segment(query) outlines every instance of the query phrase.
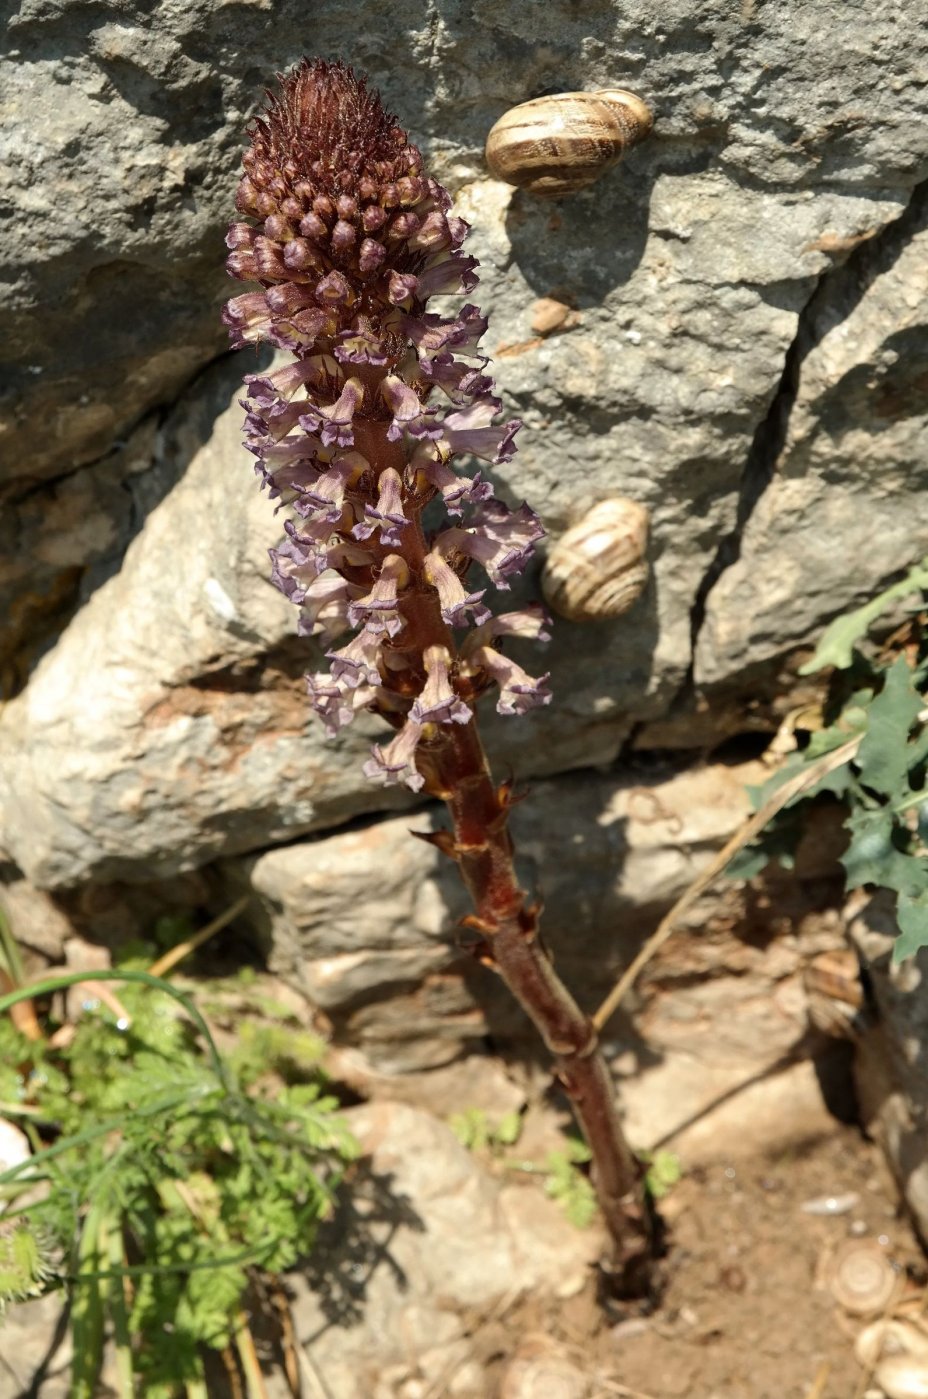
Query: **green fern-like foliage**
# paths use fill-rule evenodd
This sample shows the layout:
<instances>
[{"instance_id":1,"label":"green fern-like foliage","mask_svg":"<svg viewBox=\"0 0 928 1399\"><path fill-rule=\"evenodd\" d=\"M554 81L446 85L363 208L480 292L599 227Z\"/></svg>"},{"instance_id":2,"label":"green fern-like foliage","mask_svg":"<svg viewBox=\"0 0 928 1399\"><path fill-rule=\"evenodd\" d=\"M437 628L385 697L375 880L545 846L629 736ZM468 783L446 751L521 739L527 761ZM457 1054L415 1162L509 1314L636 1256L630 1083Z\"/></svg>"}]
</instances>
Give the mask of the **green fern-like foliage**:
<instances>
[{"instance_id":1,"label":"green fern-like foliage","mask_svg":"<svg viewBox=\"0 0 928 1399\"><path fill-rule=\"evenodd\" d=\"M163 982L165 994L147 984L118 986L128 1025L99 1006L79 1019L71 1044L60 1051L22 1039L7 1017L0 1016L0 1101L30 1125L36 1149L29 1161L0 1174L0 1199L5 1202L0 1235L0 1303L54 1286L69 1291L75 1358L72 1393L78 1399L93 1395L105 1327L124 1337L120 1355L137 1391L157 1399L173 1399L188 1385L202 1390L202 1347L226 1347L251 1279L257 1272L285 1270L310 1249L318 1222L329 1213L344 1165L357 1151L338 1116L336 1100L324 1094L318 1065L319 1043L292 1023L263 1027L243 1019L237 1049L221 1061L178 1010L176 992Z\"/></svg>"},{"instance_id":2,"label":"green fern-like foliage","mask_svg":"<svg viewBox=\"0 0 928 1399\"><path fill-rule=\"evenodd\" d=\"M851 757L802 793L728 869L734 877L749 878L775 857L788 866L797 830L796 806L827 791L844 802L849 842L842 858L849 888L874 887L895 891L899 935L893 956L898 962L928 944L928 628L928 559L871 602L831 623L803 674L832 668L824 726L809 735L806 745L789 759L768 784L752 793L758 808L779 785L854 738L859 744ZM891 606L909 601L904 621L882 647L868 641L868 632Z\"/></svg>"}]
</instances>

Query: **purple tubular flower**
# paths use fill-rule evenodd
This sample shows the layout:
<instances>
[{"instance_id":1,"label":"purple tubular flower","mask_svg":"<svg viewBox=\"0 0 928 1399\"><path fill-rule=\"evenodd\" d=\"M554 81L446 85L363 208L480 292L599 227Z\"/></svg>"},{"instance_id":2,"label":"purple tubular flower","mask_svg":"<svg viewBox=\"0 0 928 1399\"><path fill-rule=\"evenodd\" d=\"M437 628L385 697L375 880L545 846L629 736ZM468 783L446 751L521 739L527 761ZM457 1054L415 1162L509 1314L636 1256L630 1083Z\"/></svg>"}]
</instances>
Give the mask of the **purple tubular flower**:
<instances>
[{"instance_id":1,"label":"purple tubular flower","mask_svg":"<svg viewBox=\"0 0 928 1399\"><path fill-rule=\"evenodd\" d=\"M324 556L317 546L317 541L309 537L299 534L294 524L288 520L285 524L286 537L278 547L269 551L272 562L272 580L282 593L297 605L302 605L308 586L326 566Z\"/></svg>"},{"instance_id":2,"label":"purple tubular flower","mask_svg":"<svg viewBox=\"0 0 928 1399\"><path fill-rule=\"evenodd\" d=\"M354 440L352 423L354 416L364 399L364 391L359 379L349 378L337 400L331 405L306 404L304 413L299 418L300 426L310 433L318 433L324 446L350 447Z\"/></svg>"},{"instance_id":3,"label":"purple tubular flower","mask_svg":"<svg viewBox=\"0 0 928 1399\"><path fill-rule=\"evenodd\" d=\"M424 779L417 769L415 763L415 751L422 734L422 725L410 716L395 738L384 747L376 743L372 749L372 756L363 766L364 775L373 781L380 781L385 785L402 781L414 791L420 791L424 783Z\"/></svg>"},{"instance_id":4,"label":"purple tubular flower","mask_svg":"<svg viewBox=\"0 0 928 1399\"><path fill-rule=\"evenodd\" d=\"M449 351L478 356L477 344L487 328L487 318L481 314L476 306L468 304L462 308L458 317L451 321L435 314L426 314L418 318L406 317L403 324L406 333L419 350L429 355Z\"/></svg>"},{"instance_id":5,"label":"purple tubular flower","mask_svg":"<svg viewBox=\"0 0 928 1399\"><path fill-rule=\"evenodd\" d=\"M471 632L465 640L461 650L462 656L470 656L480 647L490 644L494 639L510 636L543 641L551 639L548 627L551 621L544 609L538 604L530 604L526 608L496 616Z\"/></svg>"},{"instance_id":6,"label":"purple tubular flower","mask_svg":"<svg viewBox=\"0 0 928 1399\"><path fill-rule=\"evenodd\" d=\"M365 518L353 527L352 534L356 539L367 539L379 525L381 546L401 548L400 532L409 522L403 508L403 484L398 472L390 467L381 473L378 484L378 498L376 506L365 503Z\"/></svg>"},{"instance_id":7,"label":"purple tubular flower","mask_svg":"<svg viewBox=\"0 0 928 1399\"><path fill-rule=\"evenodd\" d=\"M424 558L423 576L438 592L442 618L451 626L466 626L468 621L468 614L472 615L476 624L486 621L491 615L488 608L481 604L485 589L475 593L467 593L458 574L451 568L438 552L433 551Z\"/></svg>"},{"instance_id":8,"label":"purple tubular flower","mask_svg":"<svg viewBox=\"0 0 928 1399\"><path fill-rule=\"evenodd\" d=\"M449 514L462 517L464 505L473 505L492 497L492 483L483 481L478 472L472 477L459 477L445 462L440 460L428 461L421 465L416 464L418 470L429 484L440 491L445 506Z\"/></svg>"},{"instance_id":9,"label":"purple tubular flower","mask_svg":"<svg viewBox=\"0 0 928 1399\"><path fill-rule=\"evenodd\" d=\"M313 368L311 361L296 361L295 363L263 375L248 375L245 379L251 404L272 418L282 414L286 409L291 399L310 379Z\"/></svg>"},{"instance_id":10,"label":"purple tubular flower","mask_svg":"<svg viewBox=\"0 0 928 1399\"><path fill-rule=\"evenodd\" d=\"M507 577L522 572L532 552L535 541L544 534L538 518L525 503L517 511L511 511L500 501L491 499L476 510L470 529L453 528L443 532L435 542L435 548L445 556L465 554L481 564L493 582L499 587L508 589Z\"/></svg>"},{"instance_id":11,"label":"purple tubular flower","mask_svg":"<svg viewBox=\"0 0 928 1399\"><path fill-rule=\"evenodd\" d=\"M359 471L357 463L348 456L335 459L323 470L318 473L314 481L306 486L297 507L304 518L312 518L320 523L325 522L331 526L339 524L343 516L345 492L358 477Z\"/></svg>"},{"instance_id":12,"label":"purple tubular flower","mask_svg":"<svg viewBox=\"0 0 928 1399\"><path fill-rule=\"evenodd\" d=\"M485 397L467 407L448 414L444 421L444 438L453 453L467 452L498 465L511 459L515 452L514 437L522 425L521 420L514 419L498 427L491 427L492 420L499 411L501 405L496 398Z\"/></svg>"},{"instance_id":13,"label":"purple tubular flower","mask_svg":"<svg viewBox=\"0 0 928 1399\"><path fill-rule=\"evenodd\" d=\"M312 707L322 720L329 736L334 737L340 729L350 723L358 711L374 702L378 694L377 688L369 685L359 685L353 689L348 689L337 683L326 673L309 674L305 677Z\"/></svg>"},{"instance_id":14,"label":"purple tubular flower","mask_svg":"<svg viewBox=\"0 0 928 1399\"><path fill-rule=\"evenodd\" d=\"M398 306L411 303L419 288L420 280L417 276L411 274L391 272L388 290L388 298L391 304Z\"/></svg>"},{"instance_id":15,"label":"purple tubular flower","mask_svg":"<svg viewBox=\"0 0 928 1399\"><path fill-rule=\"evenodd\" d=\"M391 441L401 440L405 431L415 438L437 440L442 437L443 429L441 424L436 424L434 410L425 407L414 390L395 375L389 375L382 381L381 392L393 413L393 420L387 430L387 438Z\"/></svg>"},{"instance_id":16,"label":"purple tubular flower","mask_svg":"<svg viewBox=\"0 0 928 1399\"><path fill-rule=\"evenodd\" d=\"M298 626L299 634L319 637L325 642L332 642L350 626L349 606L361 592L361 587L350 583L334 570L329 570L315 577L303 590L302 611Z\"/></svg>"},{"instance_id":17,"label":"purple tubular flower","mask_svg":"<svg viewBox=\"0 0 928 1399\"><path fill-rule=\"evenodd\" d=\"M418 274L416 292L422 300L434 295L447 294L467 294L474 290L479 281L475 270L478 264L474 257L457 253L452 253L435 260Z\"/></svg>"},{"instance_id":18,"label":"purple tubular flower","mask_svg":"<svg viewBox=\"0 0 928 1399\"><path fill-rule=\"evenodd\" d=\"M269 307L263 293L248 293L229 300L222 312L222 319L230 330L230 338L234 348L241 348L248 344L270 339L273 326Z\"/></svg>"},{"instance_id":19,"label":"purple tubular flower","mask_svg":"<svg viewBox=\"0 0 928 1399\"><path fill-rule=\"evenodd\" d=\"M411 709L411 717L421 724L429 721L437 723L468 723L473 713L454 691L450 677L452 659L448 648L440 646L426 648L423 657L427 678L426 683Z\"/></svg>"},{"instance_id":20,"label":"purple tubular flower","mask_svg":"<svg viewBox=\"0 0 928 1399\"><path fill-rule=\"evenodd\" d=\"M259 286L232 299L223 314L235 345L267 343L291 352L294 362L246 377L246 445L269 497L296 513L272 557L273 581L300 609L299 632L340 648L327 651L331 671L307 677L311 702L332 734L366 707L383 714L398 732L376 748L364 771L375 780L423 787L415 756L422 738L439 748L472 719L471 698L496 680L502 713L518 713L547 699L545 689L495 648L505 636L545 637L541 610L530 608L494 619L466 572L476 562L499 588L523 567L542 529L527 505L513 511L492 496L492 485L454 459L469 453L495 464L511 459L518 420L495 424L500 409L480 346L488 320L472 302L448 316L427 310L432 296L469 295L477 284L476 260L460 251L469 227L451 212L451 196L423 170L422 156L375 93L342 64L302 60L251 125L236 202L239 213L227 235L229 274ZM432 534L422 523L425 507L445 512ZM450 628L474 628L458 650Z\"/></svg>"},{"instance_id":21,"label":"purple tubular flower","mask_svg":"<svg viewBox=\"0 0 928 1399\"><path fill-rule=\"evenodd\" d=\"M548 673L535 680L512 660L490 647L481 647L475 653L471 661L487 671L500 688L501 693L497 705L498 712L502 714L522 714L533 708L545 705L550 702L551 696L546 684L549 677Z\"/></svg>"},{"instance_id":22,"label":"purple tubular flower","mask_svg":"<svg viewBox=\"0 0 928 1399\"><path fill-rule=\"evenodd\" d=\"M332 678L350 688L354 688L361 684L378 685L381 678L378 665L381 653L382 636L366 628L339 650L325 653L332 662L331 672Z\"/></svg>"},{"instance_id":23,"label":"purple tubular flower","mask_svg":"<svg viewBox=\"0 0 928 1399\"><path fill-rule=\"evenodd\" d=\"M390 361L391 357L386 336L383 332L378 333L373 326L359 315L355 324L349 329L343 332L333 351L335 358L341 363L387 365Z\"/></svg>"},{"instance_id":24,"label":"purple tubular flower","mask_svg":"<svg viewBox=\"0 0 928 1399\"><path fill-rule=\"evenodd\" d=\"M407 586L410 576L408 565L398 554L390 554L384 561L372 589L352 603L348 610L349 621L355 626L364 626L370 634L386 633L390 637L396 636L404 624L398 612L400 591Z\"/></svg>"},{"instance_id":25,"label":"purple tubular flower","mask_svg":"<svg viewBox=\"0 0 928 1399\"><path fill-rule=\"evenodd\" d=\"M429 382L441 389L455 405L464 406L471 403L475 397L484 397L492 391L493 384L490 378L466 363L455 361L449 353L421 359L419 363L419 373Z\"/></svg>"}]
</instances>

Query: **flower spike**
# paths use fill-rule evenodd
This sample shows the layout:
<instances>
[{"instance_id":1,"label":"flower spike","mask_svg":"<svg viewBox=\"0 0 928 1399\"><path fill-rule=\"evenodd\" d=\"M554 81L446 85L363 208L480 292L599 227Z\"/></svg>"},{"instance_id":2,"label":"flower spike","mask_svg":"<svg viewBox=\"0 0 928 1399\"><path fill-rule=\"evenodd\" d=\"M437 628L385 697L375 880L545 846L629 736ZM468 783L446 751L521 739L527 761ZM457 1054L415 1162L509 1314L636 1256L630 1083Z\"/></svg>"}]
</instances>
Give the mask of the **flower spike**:
<instances>
[{"instance_id":1,"label":"flower spike","mask_svg":"<svg viewBox=\"0 0 928 1399\"><path fill-rule=\"evenodd\" d=\"M367 83L342 64L304 61L289 74L252 125L236 202L239 213L227 235L229 275L259 285L230 300L224 316L237 346L264 341L291 353L291 361L246 377L246 444L257 460L259 479L279 508L290 508L284 540L272 554L272 580L301 610L298 630L328 646L329 672L307 677L311 701L331 733L368 707L387 716L398 736L376 749L366 772L377 781L424 785L413 755L426 727L431 748L473 722L473 699L497 682L501 712L518 713L543 700L543 690L497 650L499 638L516 631L541 637L541 627L494 619L483 588L467 577L476 564L499 589L524 568L542 528L526 505L513 512L462 459L506 462L514 452L518 420L497 422L501 408L479 346L488 320L472 301L448 316L428 309L432 296L469 295L477 285L477 260L461 251L469 226L451 212L451 198L424 170L422 156ZM437 517L427 534L421 521L426 506ZM474 632L458 649L452 628Z\"/></svg>"}]
</instances>

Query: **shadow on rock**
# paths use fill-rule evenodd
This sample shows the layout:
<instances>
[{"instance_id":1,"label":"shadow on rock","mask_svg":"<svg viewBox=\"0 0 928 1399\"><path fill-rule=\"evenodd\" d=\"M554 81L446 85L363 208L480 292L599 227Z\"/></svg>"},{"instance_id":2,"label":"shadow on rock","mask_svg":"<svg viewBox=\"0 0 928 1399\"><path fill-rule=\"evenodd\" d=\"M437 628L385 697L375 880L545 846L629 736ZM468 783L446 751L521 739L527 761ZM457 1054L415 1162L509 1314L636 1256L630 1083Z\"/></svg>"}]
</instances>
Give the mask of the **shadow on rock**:
<instances>
[{"instance_id":1,"label":"shadow on rock","mask_svg":"<svg viewBox=\"0 0 928 1399\"><path fill-rule=\"evenodd\" d=\"M303 1270L303 1275L328 1326L348 1326L363 1320L367 1288L376 1271L382 1268L389 1270L397 1291L406 1292L410 1286L408 1276L391 1251L391 1244L401 1227L420 1234L425 1231L424 1221L413 1207L408 1196L393 1190L392 1175L373 1171L370 1163L362 1160L339 1195L334 1217L320 1227L311 1257ZM303 1343L311 1344L321 1332L323 1327Z\"/></svg>"},{"instance_id":2,"label":"shadow on rock","mask_svg":"<svg viewBox=\"0 0 928 1399\"><path fill-rule=\"evenodd\" d=\"M514 192L506 217L506 227L512 250L512 259L529 285L543 297L559 293L573 298L579 308L599 304L610 291L630 280L643 256L648 235L650 197L657 171L638 164L634 158L605 174L601 182L561 200L542 198L519 189Z\"/></svg>"}]
</instances>

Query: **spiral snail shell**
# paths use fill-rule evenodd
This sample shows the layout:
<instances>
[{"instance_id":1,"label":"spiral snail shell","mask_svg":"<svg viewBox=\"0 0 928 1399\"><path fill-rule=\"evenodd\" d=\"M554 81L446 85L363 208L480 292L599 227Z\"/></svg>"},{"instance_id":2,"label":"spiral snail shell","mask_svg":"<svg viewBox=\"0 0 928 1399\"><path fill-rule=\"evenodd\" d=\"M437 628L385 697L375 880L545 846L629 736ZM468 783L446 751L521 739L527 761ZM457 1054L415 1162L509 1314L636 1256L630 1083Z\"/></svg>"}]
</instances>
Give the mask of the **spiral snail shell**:
<instances>
[{"instance_id":1,"label":"spiral snail shell","mask_svg":"<svg viewBox=\"0 0 928 1399\"><path fill-rule=\"evenodd\" d=\"M928 1368L924 1360L908 1356L896 1355L883 1360L877 1367L873 1377L879 1385L887 1399L928 1399Z\"/></svg>"},{"instance_id":2,"label":"spiral snail shell","mask_svg":"<svg viewBox=\"0 0 928 1399\"><path fill-rule=\"evenodd\" d=\"M896 1294L899 1277L884 1249L875 1240L853 1240L845 1243L834 1256L830 1269L829 1284L831 1292L846 1311L856 1315L866 1315L884 1310Z\"/></svg>"},{"instance_id":3,"label":"spiral snail shell","mask_svg":"<svg viewBox=\"0 0 928 1399\"><path fill-rule=\"evenodd\" d=\"M541 579L542 590L551 607L563 617L576 621L614 618L628 610L643 591L649 571L646 559L649 519L647 510L635 501L622 497L613 497L597 504L553 545L546 560Z\"/></svg>"},{"instance_id":4,"label":"spiral snail shell","mask_svg":"<svg viewBox=\"0 0 928 1399\"><path fill-rule=\"evenodd\" d=\"M574 192L593 182L650 133L653 123L652 113L643 99L621 89L610 89L592 93L572 92L539 97L510 109L493 125L486 142L486 160L494 177L538 194L555 197Z\"/></svg>"}]
</instances>

